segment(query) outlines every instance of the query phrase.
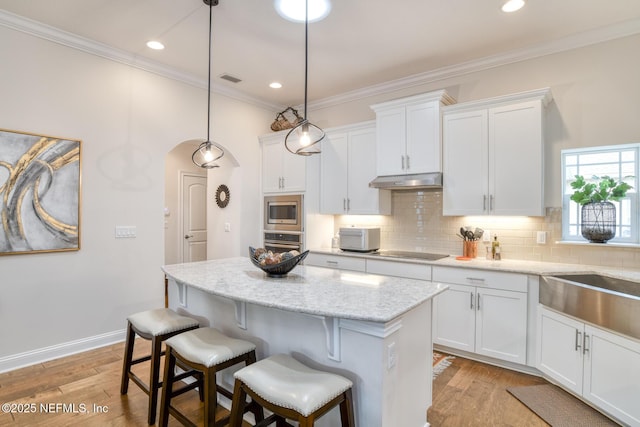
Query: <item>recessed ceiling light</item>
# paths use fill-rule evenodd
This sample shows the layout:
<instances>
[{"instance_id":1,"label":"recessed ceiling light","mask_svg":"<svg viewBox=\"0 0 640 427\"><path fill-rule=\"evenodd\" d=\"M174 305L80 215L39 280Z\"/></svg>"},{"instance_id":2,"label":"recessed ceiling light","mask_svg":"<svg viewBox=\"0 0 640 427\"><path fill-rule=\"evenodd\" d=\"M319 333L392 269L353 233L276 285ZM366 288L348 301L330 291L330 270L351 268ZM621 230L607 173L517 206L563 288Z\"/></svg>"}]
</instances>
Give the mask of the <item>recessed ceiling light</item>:
<instances>
[{"instance_id":1,"label":"recessed ceiling light","mask_svg":"<svg viewBox=\"0 0 640 427\"><path fill-rule=\"evenodd\" d=\"M523 0L509 0L504 3L502 7L502 11L507 12L507 13L514 12L520 9L525 5L525 1Z\"/></svg>"},{"instance_id":2,"label":"recessed ceiling light","mask_svg":"<svg viewBox=\"0 0 640 427\"><path fill-rule=\"evenodd\" d=\"M274 89L278 89L282 87L282 84L278 82L273 82L269 84L269 88L270 87Z\"/></svg>"},{"instance_id":3,"label":"recessed ceiling light","mask_svg":"<svg viewBox=\"0 0 640 427\"><path fill-rule=\"evenodd\" d=\"M298 0L274 0L275 9L285 19L295 22L305 22L305 2ZM308 14L309 22L315 22L323 19L330 13L331 7L330 0L308 0Z\"/></svg>"},{"instance_id":4,"label":"recessed ceiling light","mask_svg":"<svg viewBox=\"0 0 640 427\"><path fill-rule=\"evenodd\" d=\"M146 43L147 47L148 47L154 50L161 50L165 48L165 47L161 42L152 40Z\"/></svg>"}]
</instances>

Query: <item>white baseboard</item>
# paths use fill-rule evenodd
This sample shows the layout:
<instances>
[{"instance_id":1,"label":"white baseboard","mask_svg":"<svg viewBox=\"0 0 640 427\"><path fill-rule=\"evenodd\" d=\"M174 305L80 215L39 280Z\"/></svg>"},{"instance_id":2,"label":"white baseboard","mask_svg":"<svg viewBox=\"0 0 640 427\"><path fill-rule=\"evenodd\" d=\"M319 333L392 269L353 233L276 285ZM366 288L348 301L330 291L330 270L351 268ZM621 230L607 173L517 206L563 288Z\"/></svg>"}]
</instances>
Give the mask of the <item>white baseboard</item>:
<instances>
[{"instance_id":1,"label":"white baseboard","mask_svg":"<svg viewBox=\"0 0 640 427\"><path fill-rule=\"evenodd\" d=\"M47 361L70 355L108 345L124 341L126 330L123 329L103 334L68 342L7 356L0 358L0 373L9 371Z\"/></svg>"}]
</instances>

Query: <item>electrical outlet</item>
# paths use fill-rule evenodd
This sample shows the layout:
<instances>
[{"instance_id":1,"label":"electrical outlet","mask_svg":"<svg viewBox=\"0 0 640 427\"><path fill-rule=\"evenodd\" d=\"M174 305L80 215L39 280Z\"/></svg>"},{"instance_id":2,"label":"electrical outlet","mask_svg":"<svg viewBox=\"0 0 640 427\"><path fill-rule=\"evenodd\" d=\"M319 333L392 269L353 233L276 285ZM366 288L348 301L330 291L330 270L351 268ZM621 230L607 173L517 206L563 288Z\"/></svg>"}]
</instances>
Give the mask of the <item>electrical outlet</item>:
<instances>
[{"instance_id":1,"label":"electrical outlet","mask_svg":"<svg viewBox=\"0 0 640 427\"><path fill-rule=\"evenodd\" d=\"M483 236L482 237L482 241L485 242L490 242L491 240L491 232L488 230L484 230Z\"/></svg>"},{"instance_id":2,"label":"electrical outlet","mask_svg":"<svg viewBox=\"0 0 640 427\"><path fill-rule=\"evenodd\" d=\"M536 236L536 242L539 244L546 244L546 232L544 231L537 231Z\"/></svg>"},{"instance_id":3,"label":"electrical outlet","mask_svg":"<svg viewBox=\"0 0 640 427\"><path fill-rule=\"evenodd\" d=\"M387 367L389 371L391 369L396 365L397 361L397 356L395 346L395 342L393 342L388 345L388 357L387 359L388 365Z\"/></svg>"}]
</instances>

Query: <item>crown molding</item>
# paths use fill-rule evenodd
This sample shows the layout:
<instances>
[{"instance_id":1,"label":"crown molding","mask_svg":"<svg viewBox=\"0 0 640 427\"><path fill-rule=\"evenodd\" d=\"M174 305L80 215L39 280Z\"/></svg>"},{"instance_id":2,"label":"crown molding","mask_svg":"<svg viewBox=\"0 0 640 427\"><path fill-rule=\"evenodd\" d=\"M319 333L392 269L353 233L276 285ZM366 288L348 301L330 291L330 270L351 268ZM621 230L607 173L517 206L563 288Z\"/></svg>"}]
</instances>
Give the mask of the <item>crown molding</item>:
<instances>
[{"instance_id":1,"label":"crown molding","mask_svg":"<svg viewBox=\"0 0 640 427\"><path fill-rule=\"evenodd\" d=\"M635 35L640 33L640 19L635 19L585 32L524 49L520 49L440 68L352 91L308 103L308 109L315 110L326 108L361 99L384 94L480 71L575 49L617 39Z\"/></svg>"},{"instance_id":2,"label":"crown molding","mask_svg":"<svg viewBox=\"0 0 640 427\"><path fill-rule=\"evenodd\" d=\"M640 19L635 19L570 36L547 43L490 56L445 67L366 87L308 103L308 110L318 110L365 98L376 96L467 74L562 52L633 35L640 34ZM185 73L139 56L56 28L0 9L0 25L95 55L203 89L207 89L207 81L189 73ZM282 105L265 101L228 87L212 83L212 92L255 105L273 111L282 110Z\"/></svg>"},{"instance_id":3,"label":"crown molding","mask_svg":"<svg viewBox=\"0 0 640 427\"><path fill-rule=\"evenodd\" d=\"M59 29L9 12L5 10L0 10L0 25L18 31L28 34L62 45L149 72L199 88L207 90L208 84L207 80L198 77L190 73L186 73L117 48L86 38ZM212 82L211 92L229 97L273 111L281 109L282 105L266 102L239 91Z\"/></svg>"}]
</instances>

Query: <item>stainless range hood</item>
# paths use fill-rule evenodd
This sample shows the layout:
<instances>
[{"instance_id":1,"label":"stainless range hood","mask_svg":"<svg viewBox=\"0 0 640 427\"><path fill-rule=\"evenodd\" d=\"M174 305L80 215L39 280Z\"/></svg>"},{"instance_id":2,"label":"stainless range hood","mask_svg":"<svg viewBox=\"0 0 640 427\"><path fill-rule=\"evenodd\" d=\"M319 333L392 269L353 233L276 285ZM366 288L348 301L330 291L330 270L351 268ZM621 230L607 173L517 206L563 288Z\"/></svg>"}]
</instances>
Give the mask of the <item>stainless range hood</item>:
<instances>
[{"instance_id":1,"label":"stainless range hood","mask_svg":"<svg viewBox=\"0 0 640 427\"><path fill-rule=\"evenodd\" d=\"M438 189L442 188L442 172L435 172L433 173L414 174L404 175L380 176L369 183L369 187L373 188L394 190L434 189Z\"/></svg>"}]
</instances>

